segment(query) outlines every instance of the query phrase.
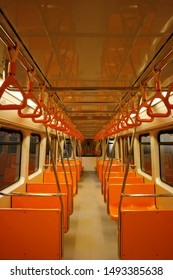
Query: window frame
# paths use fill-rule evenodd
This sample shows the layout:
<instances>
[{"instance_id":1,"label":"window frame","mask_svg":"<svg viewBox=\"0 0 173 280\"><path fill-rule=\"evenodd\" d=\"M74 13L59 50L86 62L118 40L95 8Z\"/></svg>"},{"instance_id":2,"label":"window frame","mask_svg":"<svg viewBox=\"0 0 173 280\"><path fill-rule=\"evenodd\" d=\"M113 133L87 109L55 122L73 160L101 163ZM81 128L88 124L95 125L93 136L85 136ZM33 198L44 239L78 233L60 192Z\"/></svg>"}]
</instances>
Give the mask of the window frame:
<instances>
[{"instance_id":1,"label":"window frame","mask_svg":"<svg viewBox=\"0 0 173 280\"><path fill-rule=\"evenodd\" d=\"M35 133L31 133L30 136L30 140L29 153L28 168L28 174L29 176L33 174L37 171L38 171L39 167L40 152L40 148L41 136L39 134ZM34 162L32 160L32 162L30 161L31 155L31 138L34 137L38 137L38 141L35 144L35 148L36 146L35 151L36 149L35 157L36 161L34 161L35 165L35 169L33 170L34 169L30 168L30 164ZM38 144L38 148L37 150L37 146ZM34 144L33 142L32 144Z\"/></svg>"},{"instance_id":2,"label":"window frame","mask_svg":"<svg viewBox=\"0 0 173 280\"><path fill-rule=\"evenodd\" d=\"M158 134L158 138L159 152L159 166L160 176L160 180L165 183L171 187L173 187L173 183L171 184L167 181L163 179L162 174L163 174L162 169L163 163L162 165L161 158L161 146L170 146L170 144L173 148L173 141L171 142L167 141L169 142L163 142L165 141L161 142L160 140L160 136L164 134L173 134L173 129L169 129L171 130L164 130L159 132Z\"/></svg>"},{"instance_id":3,"label":"window frame","mask_svg":"<svg viewBox=\"0 0 173 280\"><path fill-rule=\"evenodd\" d=\"M139 140L140 156L140 167L142 171L150 176L152 176L152 158L151 143L151 135L148 133L144 133L146 134L142 134L139 136ZM144 166L145 164L142 164L142 146L144 146L145 145L149 145L150 149L150 159L151 173L149 172L145 169L144 170ZM143 137L147 137L148 135L150 138L150 142L141 142L141 138ZM145 158L143 158L144 162L145 163Z\"/></svg>"},{"instance_id":4,"label":"window frame","mask_svg":"<svg viewBox=\"0 0 173 280\"><path fill-rule=\"evenodd\" d=\"M85 140L81 142L82 150L82 152L80 156L78 153L77 146L76 149L76 156L81 157L97 157L98 155L96 150L95 150L97 143L97 141L95 141L92 139L85 139ZM101 149L101 153L102 155L102 151ZM87 150L88 147L88 152Z\"/></svg>"},{"instance_id":5,"label":"window frame","mask_svg":"<svg viewBox=\"0 0 173 280\"><path fill-rule=\"evenodd\" d=\"M115 158L116 156L115 145L114 148L113 154L111 154L111 150L115 140L115 138L108 138L110 139L106 141L108 141L107 151L106 149L106 154L108 158Z\"/></svg>"},{"instance_id":6,"label":"window frame","mask_svg":"<svg viewBox=\"0 0 173 280\"><path fill-rule=\"evenodd\" d=\"M0 127L0 132L4 132L9 134L9 138L10 136L10 134L18 134L19 138L19 140L17 141L4 141L4 142L0 140L0 156L1 154L3 155L3 150L2 146L5 146L6 144L8 151L8 153L6 153L7 159L10 154L15 156L16 161L14 162L12 161L12 157L10 161L4 160L3 162L3 166L5 166L7 165L7 167L4 167L3 174L3 175L0 174L3 177L5 177L5 174L8 168L11 170L15 169L14 174L16 174L16 176L15 180L10 180L12 181L8 183L3 185L4 180L0 181L3 184L1 185L0 183L0 190L2 190L12 185L20 180L21 170L21 164L22 150L23 136L21 132L21 131L16 130L12 129L7 129L2 127L1 129ZM11 150L14 149L14 145L15 147L15 152ZM8 167L8 165L9 163L10 165L10 167ZM3 157L2 156L2 159L3 161Z\"/></svg>"}]
</instances>

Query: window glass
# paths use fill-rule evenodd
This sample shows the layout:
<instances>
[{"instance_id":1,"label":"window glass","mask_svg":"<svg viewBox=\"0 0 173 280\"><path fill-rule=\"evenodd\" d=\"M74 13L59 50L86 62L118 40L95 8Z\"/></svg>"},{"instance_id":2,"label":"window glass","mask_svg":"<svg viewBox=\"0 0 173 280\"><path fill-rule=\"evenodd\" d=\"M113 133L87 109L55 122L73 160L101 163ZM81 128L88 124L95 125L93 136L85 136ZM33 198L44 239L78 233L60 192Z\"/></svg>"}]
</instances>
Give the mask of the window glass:
<instances>
[{"instance_id":1,"label":"window glass","mask_svg":"<svg viewBox=\"0 0 173 280\"><path fill-rule=\"evenodd\" d=\"M57 141L56 137L52 136L51 137L51 149L53 154L52 154L54 158L54 160L56 160L57 146ZM48 143L48 138L46 141L46 153L45 164L52 164L51 154Z\"/></svg>"},{"instance_id":2,"label":"window glass","mask_svg":"<svg viewBox=\"0 0 173 280\"><path fill-rule=\"evenodd\" d=\"M13 131L9 130L0 129L0 190L1 190L10 185L18 181L20 177L21 156L22 135L20 132Z\"/></svg>"},{"instance_id":3,"label":"window glass","mask_svg":"<svg viewBox=\"0 0 173 280\"><path fill-rule=\"evenodd\" d=\"M152 174L151 161L151 150L150 135L148 134L144 135L141 135L140 138L140 153L141 165L141 169L145 172L150 175Z\"/></svg>"},{"instance_id":4,"label":"window glass","mask_svg":"<svg viewBox=\"0 0 173 280\"><path fill-rule=\"evenodd\" d=\"M121 159L121 146L120 137L118 140L118 144L119 156L120 161Z\"/></svg>"},{"instance_id":5,"label":"window glass","mask_svg":"<svg viewBox=\"0 0 173 280\"><path fill-rule=\"evenodd\" d=\"M129 156L129 155L131 144L132 137L130 136L126 137L124 137L123 140L123 157L124 163L127 163ZM134 155L133 146L132 149L130 161L130 165L131 163L133 166L134 162Z\"/></svg>"},{"instance_id":6,"label":"window glass","mask_svg":"<svg viewBox=\"0 0 173 280\"><path fill-rule=\"evenodd\" d=\"M98 145L98 141L94 141L93 139L87 139L83 141L81 141L81 145L80 154L78 154L78 149L76 149L76 155L78 156L89 157L93 157L98 156L98 153L102 154L101 153L101 145Z\"/></svg>"},{"instance_id":7,"label":"window glass","mask_svg":"<svg viewBox=\"0 0 173 280\"><path fill-rule=\"evenodd\" d=\"M113 150L112 149L114 141L114 139L109 139L107 150L107 157L111 158L115 158L115 144Z\"/></svg>"},{"instance_id":8,"label":"window glass","mask_svg":"<svg viewBox=\"0 0 173 280\"><path fill-rule=\"evenodd\" d=\"M39 135L31 134L30 139L30 143L29 160L29 175L33 173L38 170L39 166L39 158L40 142L40 137Z\"/></svg>"},{"instance_id":9,"label":"window glass","mask_svg":"<svg viewBox=\"0 0 173 280\"><path fill-rule=\"evenodd\" d=\"M162 181L170 185L171 186L173 186L173 131L169 131L167 132L161 132L159 135L159 141L160 159L160 176Z\"/></svg>"},{"instance_id":10,"label":"window glass","mask_svg":"<svg viewBox=\"0 0 173 280\"><path fill-rule=\"evenodd\" d=\"M63 157L65 158L73 156L72 155L72 147L70 139L65 139L64 148ZM80 148L80 143L76 143L78 144L77 147L78 153L81 153L79 152Z\"/></svg>"}]
</instances>

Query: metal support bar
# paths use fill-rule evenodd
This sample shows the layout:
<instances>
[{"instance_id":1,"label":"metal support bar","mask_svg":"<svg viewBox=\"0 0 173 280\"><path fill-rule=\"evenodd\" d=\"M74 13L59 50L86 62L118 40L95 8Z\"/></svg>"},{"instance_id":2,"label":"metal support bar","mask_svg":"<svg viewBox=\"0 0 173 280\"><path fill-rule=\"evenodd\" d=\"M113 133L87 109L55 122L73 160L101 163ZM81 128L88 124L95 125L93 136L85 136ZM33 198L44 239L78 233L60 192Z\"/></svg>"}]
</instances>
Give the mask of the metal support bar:
<instances>
[{"instance_id":1,"label":"metal support bar","mask_svg":"<svg viewBox=\"0 0 173 280\"><path fill-rule=\"evenodd\" d=\"M57 172L55 160L54 158L50 140L48 130L46 125L45 127L46 133L48 145L51 157L53 169L56 181L56 182L58 193L61 193L59 180ZM61 234L62 240L61 238L62 244L62 249L61 253L63 257L64 238L64 212L63 205L62 196L60 196L60 201L61 207L62 213L61 211L62 219L62 230Z\"/></svg>"},{"instance_id":2,"label":"metal support bar","mask_svg":"<svg viewBox=\"0 0 173 280\"><path fill-rule=\"evenodd\" d=\"M58 144L58 150L60 155L61 163L62 165L65 178L66 185L67 187L68 201L69 202L70 199L69 194L70 193L69 186L68 182L67 175L64 163L62 150L61 147L59 136L57 132L57 131L56 129L56 133ZM68 207L69 207L69 203L68 202ZM69 209L68 210L69 212Z\"/></svg>"}]
</instances>

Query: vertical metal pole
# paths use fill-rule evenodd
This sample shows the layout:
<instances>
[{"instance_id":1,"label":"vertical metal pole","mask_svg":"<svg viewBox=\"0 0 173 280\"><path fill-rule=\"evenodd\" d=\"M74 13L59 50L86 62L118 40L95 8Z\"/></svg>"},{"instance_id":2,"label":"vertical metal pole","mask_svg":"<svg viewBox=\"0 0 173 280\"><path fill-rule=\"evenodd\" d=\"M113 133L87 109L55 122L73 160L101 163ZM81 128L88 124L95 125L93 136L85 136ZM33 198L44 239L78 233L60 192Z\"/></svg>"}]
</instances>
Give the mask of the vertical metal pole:
<instances>
[{"instance_id":1,"label":"vertical metal pole","mask_svg":"<svg viewBox=\"0 0 173 280\"><path fill-rule=\"evenodd\" d=\"M59 181L57 172L56 167L55 160L53 155L52 146L51 148L51 143L48 132L47 126L45 126L46 133L48 145L51 157L53 169L56 181L57 189L58 194L61 194L60 184ZM58 197L60 198L61 210L62 229L61 234L61 241L62 245L61 252L61 256L63 256L64 239L64 213L62 197L61 195Z\"/></svg>"},{"instance_id":2,"label":"vertical metal pole","mask_svg":"<svg viewBox=\"0 0 173 280\"><path fill-rule=\"evenodd\" d=\"M65 178L65 180L67 188L68 202L68 213L70 212L69 209L70 198L69 195L70 192L69 187L67 176L67 174L65 168L63 157L61 146L59 136L57 132L57 129L56 132L58 143L58 150L60 155L61 163L62 165Z\"/></svg>"},{"instance_id":3,"label":"vertical metal pole","mask_svg":"<svg viewBox=\"0 0 173 280\"><path fill-rule=\"evenodd\" d=\"M118 212L118 218L119 216L118 222L119 238L119 247L118 252L119 250L119 255L121 258L120 254L121 256L121 232L120 234L121 226L121 208L122 204L123 196L125 189L126 182L128 174L130 163L133 147L135 137L136 133L137 126L134 126L131 142L130 149L129 148L129 153L127 161L127 163L124 176L122 186L120 198L120 200ZM139 98L138 105L140 104L141 100L141 98ZM138 120L135 120L135 124L137 121Z\"/></svg>"},{"instance_id":4,"label":"vertical metal pole","mask_svg":"<svg viewBox=\"0 0 173 280\"><path fill-rule=\"evenodd\" d=\"M107 166L106 168L105 175L106 177L106 173L109 167L108 175L107 180L108 183L110 175L113 161L113 158L112 153L116 143L118 135L116 134L113 145L111 151ZM106 203L106 194L107 190L105 185L104 199ZM110 161L110 166L108 166L108 165Z\"/></svg>"},{"instance_id":5,"label":"vertical metal pole","mask_svg":"<svg viewBox=\"0 0 173 280\"><path fill-rule=\"evenodd\" d=\"M75 162L76 174L76 176L78 172L77 168L76 159L74 147L72 139L72 137L70 137L71 145L72 145L73 155L74 162ZM78 191L78 186L76 191L77 193Z\"/></svg>"},{"instance_id":6,"label":"vertical metal pole","mask_svg":"<svg viewBox=\"0 0 173 280\"><path fill-rule=\"evenodd\" d=\"M65 134L63 134L64 136L64 143L65 149L67 156L67 160L68 164L71 177L72 185L74 184L73 179L72 171L69 158L69 154L67 148L65 136Z\"/></svg>"}]
</instances>

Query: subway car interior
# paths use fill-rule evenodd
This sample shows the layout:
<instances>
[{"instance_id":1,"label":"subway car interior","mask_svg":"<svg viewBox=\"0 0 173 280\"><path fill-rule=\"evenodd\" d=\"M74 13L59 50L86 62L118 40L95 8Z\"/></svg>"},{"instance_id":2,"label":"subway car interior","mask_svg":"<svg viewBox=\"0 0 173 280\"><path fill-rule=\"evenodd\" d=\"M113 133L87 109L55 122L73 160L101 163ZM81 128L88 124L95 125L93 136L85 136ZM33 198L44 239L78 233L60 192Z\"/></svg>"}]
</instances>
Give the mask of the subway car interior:
<instances>
[{"instance_id":1,"label":"subway car interior","mask_svg":"<svg viewBox=\"0 0 173 280\"><path fill-rule=\"evenodd\" d=\"M173 260L173 0L120 0L0 0L0 228L0 260Z\"/></svg>"}]
</instances>

